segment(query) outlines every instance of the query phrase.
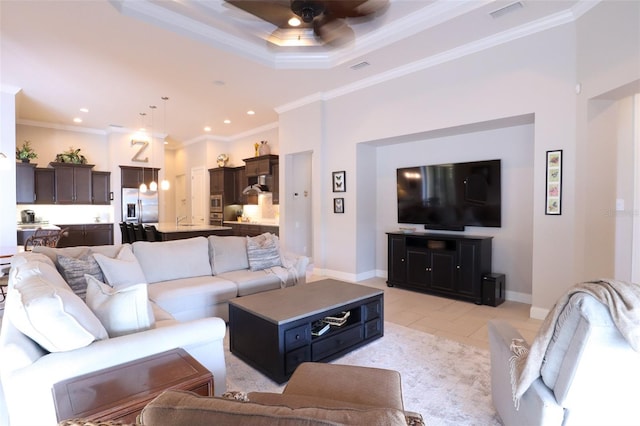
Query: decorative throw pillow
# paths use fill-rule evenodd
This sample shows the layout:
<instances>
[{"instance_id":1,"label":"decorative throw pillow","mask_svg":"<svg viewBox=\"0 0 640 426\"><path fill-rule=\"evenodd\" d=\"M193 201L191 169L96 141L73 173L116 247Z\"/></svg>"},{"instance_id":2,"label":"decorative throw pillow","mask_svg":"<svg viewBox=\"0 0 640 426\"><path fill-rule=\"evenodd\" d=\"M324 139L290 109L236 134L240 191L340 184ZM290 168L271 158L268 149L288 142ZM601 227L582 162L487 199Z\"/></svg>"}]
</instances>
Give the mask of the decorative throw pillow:
<instances>
[{"instance_id":1,"label":"decorative throw pillow","mask_svg":"<svg viewBox=\"0 0 640 426\"><path fill-rule=\"evenodd\" d=\"M154 316L148 299L147 284L139 284L117 289L101 282L88 273L85 277L87 284L87 293L86 302L89 307L98 318L107 331L110 337L114 337L133 333L151 328L154 324Z\"/></svg>"},{"instance_id":2,"label":"decorative throw pillow","mask_svg":"<svg viewBox=\"0 0 640 426\"><path fill-rule=\"evenodd\" d=\"M28 336L49 352L60 352L72 350L87 346L94 341L108 338L108 334L98 319L84 302L69 289L62 288L52 283L41 276L34 275L14 284L13 290L7 295L13 299L9 302L13 308L12 322L22 333Z\"/></svg>"},{"instance_id":3,"label":"decorative throw pillow","mask_svg":"<svg viewBox=\"0 0 640 426\"><path fill-rule=\"evenodd\" d=\"M265 233L254 237L246 237L247 245L247 252L250 270L252 271L256 271L278 266L282 266L279 245L279 241L276 235L269 233Z\"/></svg>"},{"instance_id":4,"label":"decorative throw pillow","mask_svg":"<svg viewBox=\"0 0 640 426\"><path fill-rule=\"evenodd\" d=\"M85 278L85 273L93 276L100 281L104 280L103 274L98 263L96 261L92 255L86 255L80 258L74 258L61 255L57 255L57 261L61 272L66 281L74 292L75 293L84 300L86 294L87 282Z\"/></svg>"},{"instance_id":5,"label":"decorative throw pillow","mask_svg":"<svg viewBox=\"0 0 640 426\"><path fill-rule=\"evenodd\" d=\"M110 258L98 253L92 255L100 266L106 282L111 286L118 289L141 283L148 283L137 259L129 246L123 246L116 258Z\"/></svg>"}]
</instances>

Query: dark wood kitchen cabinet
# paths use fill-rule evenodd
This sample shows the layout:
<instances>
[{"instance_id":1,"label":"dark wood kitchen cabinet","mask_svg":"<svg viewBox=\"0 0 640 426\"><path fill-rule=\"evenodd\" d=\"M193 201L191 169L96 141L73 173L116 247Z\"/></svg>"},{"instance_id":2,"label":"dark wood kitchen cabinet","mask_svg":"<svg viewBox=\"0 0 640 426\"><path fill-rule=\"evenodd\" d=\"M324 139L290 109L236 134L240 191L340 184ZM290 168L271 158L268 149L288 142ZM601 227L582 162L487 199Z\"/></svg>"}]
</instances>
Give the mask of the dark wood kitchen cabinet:
<instances>
[{"instance_id":1,"label":"dark wood kitchen cabinet","mask_svg":"<svg viewBox=\"0 0 640 426\"><path fill-rule=\"evenodd\" d=\"M388 285L408 288L433 294L465 300L480 304L482 300L482 276L491 272L492 237L421 233L388 233Z\"/></svg>"},{"instance_id":2,"label":"dark wood kitchen cabinet","mask_svg":"<svg viewBox=\"0 0 640 426\"><path fill-rule=\"evenodd\" d=\"M272 174L266 177L266 184L272 194L272 204L276 205L279 204L279 163L274 163L271 168Z\"/></svg>"},{"instance_id":3,"label":"dark wood kitchen cabinet","mask_svg":"<svg viewBox=\"0 0 640 426\"><path fill-rule=\"evenodd\" d=\"M91 183L91 175L94 165L84 164L50 163L50 166L54 169L55 177L55 182L56 204L92 204Z\"/></svg>"},{"instance_id":4,"label":"dark wood kitchen cabinet","mask_svg":"<svg viewBox=\"0 0 640 426\"><path fill-rule=\"evenodd\" d=\"M232 204L235 199L235 187L234 172L233 168L223 167L209 169L210 181L210 194L223 194L223 205Z\"/></svg>"},{"instance_id":5,"label":"dark wood kitchen cabinet","mask_svg":"<svg viewBox=\"0 0 640 426\"><path fill-rule=\"evenodd\" d=\"M91 176L92 192L92 203L95 204L107 205L110 204L110 172L103 172L93 171Z\"/></svg>"},{"instance_id":6,"label":"dark wood kitchen cabinet","mask_svg":"<svg viewBox=\"0 0 640 426\"><path fill-rule=\"evenodd\" d=\"M158 184L158 176L159 168L150 168L127 166L120 166L121 170L121 188L138 188L143 181L148 186L153 179Z\"/></svg>"},{"instance_id":7,"label":"dark wood kitchen cabinet","mask_svg":"<svg viewBox=\"0 0 640 426\"><path fill-rule=\"evenodd\" d=\"M99 223L93 224L59 224L55 225L63 229L67 228L67 234L61 238L57 247L89 246L106 245L113 244L113 224Z\"/></svg>"},{"instance_id":8,"label":"dark wood kitchen cabinet","mask_svg":"<svg viewBox=\"0 0 640 426\"><path fill-rule=\"evenodd\" d=\"M55 170L51 168L35 168L35 193L36 195L35 204L54 204L56 201L55 174Z\"/></svg>"},{"instance_id":9,"label":"dark wood kitchen cabinet","mask_svg":"<svg viewBox=\"0 0 640 426\"><path fill-rule=\"evenodd\" d=\"M36 164L16 162L16 204L33 204L35 200L35 193L34 189L35 181L35 172Z\"/></svg>"},{"instance_id":10,"label":"dark wood kitchen cabinet","mask_svg":"<svg viewBox=\"0 0 640 426\"><path fill-rule=\"evenodd\" d=\"M278 155L266 155L244 159L246 176L247 178L268 175L272 175L272 165L278 162Z\"/></svg>"},{"instance_id":11,"label":"dark wood kitchen cabinet","mask_svg":"<svg viewBox=\"0 0 640 426\"><path fill-rule=\"evenodd\" d=\"M235 195L233 204L237 204L241 205L248 204L247 199L247 195L243 194L243 190L247 187L248 184L244 166L234 168L234 177L235 189L234 193Z\"/></svg>"}]
</instances>

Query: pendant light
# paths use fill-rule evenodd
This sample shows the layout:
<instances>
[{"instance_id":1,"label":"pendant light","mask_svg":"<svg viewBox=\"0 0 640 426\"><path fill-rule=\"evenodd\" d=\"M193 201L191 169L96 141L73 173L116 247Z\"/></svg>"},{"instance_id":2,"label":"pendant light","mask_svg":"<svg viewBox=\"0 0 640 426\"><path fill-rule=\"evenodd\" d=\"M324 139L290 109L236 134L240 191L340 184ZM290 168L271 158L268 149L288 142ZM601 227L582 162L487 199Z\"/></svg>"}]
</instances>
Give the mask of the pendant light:
<instances>
[{"instance_id":1,"label":"pendant light","mask_svg":"<svg viewBox=\"0 0 640 426\"><path fill-rule=\"evenodd\" d=\"M164 104L164 109L163 128L163 132L165 136L165 138L167 137L166 128L166 102L169 98L165 96L165 97L160 98L163 100ZM166 178L161 181L161 185L160 185L162 190L169 190L170 188L170 183Z\"/></svg>"},{"instance_id":2,"label":"pendant light","mask_svg":"<svg viewBox=\"0 0 640 426\"><path fill-rule=\"evenodd\" d=\"M139 187L139 191L142 193L146 193L147 191L147 186L145 182L145 169L143 164L143 169L142 182ZM142 112L140 114L142 123L141 130L145 127L144 123L144 119L146 115L146 113Z\"/></svg>"},{"instance_id":3,"label":"pendant light","mask_svg":"<svg viewBox=\"0 0 640 426\"><path fill-rule=\"evenodd\" d=\"M148 107L151 109L151 127L150 132L151 154L151 163L152 179L149 186L149 191L156 192L158 188L158 185L154 178L155 172L153 168L154 160L154 141L153 130L154 118L153 120L154 115L154 111L156 108L155 104Z\"/></svg>"}]
</instances>

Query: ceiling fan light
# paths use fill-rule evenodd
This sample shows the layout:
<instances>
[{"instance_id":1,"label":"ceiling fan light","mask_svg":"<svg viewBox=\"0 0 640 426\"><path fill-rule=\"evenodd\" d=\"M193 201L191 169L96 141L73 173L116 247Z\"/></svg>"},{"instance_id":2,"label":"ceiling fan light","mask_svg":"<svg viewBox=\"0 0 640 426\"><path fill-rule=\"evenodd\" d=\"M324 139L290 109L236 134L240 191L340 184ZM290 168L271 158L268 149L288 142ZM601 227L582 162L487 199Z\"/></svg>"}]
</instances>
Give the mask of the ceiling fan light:
<instances>
[{"instance_id":1,"label":"ceiling fan light","mask_svg":"<svg viewBox=\"0 0 640 426\"><path fill-rule=\"evenodd\" d=\"M300 19L296 17L293 17L288 20L288 24L293 27L297 27L301 25L301 23Z\"/></svg>"}]
</instances>

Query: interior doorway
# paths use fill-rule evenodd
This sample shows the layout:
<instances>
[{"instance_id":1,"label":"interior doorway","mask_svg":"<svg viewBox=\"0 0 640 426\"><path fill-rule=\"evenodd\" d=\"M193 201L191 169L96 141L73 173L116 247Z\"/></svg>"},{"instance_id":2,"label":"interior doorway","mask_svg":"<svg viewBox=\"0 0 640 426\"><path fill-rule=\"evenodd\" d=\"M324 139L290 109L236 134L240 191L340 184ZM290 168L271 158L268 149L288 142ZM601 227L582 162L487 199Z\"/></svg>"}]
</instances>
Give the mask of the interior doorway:
<instances>
[{"instance_id":1,"label":"interior doorway","mask_svg":"<svg viewBox=\"0 0 640 426\"><path fill-rule=\"evenodd\" d=\"M632 250L631 281L635 283L640 283L640 94L635 94L633 98L633 103L634 117L633 122L634 154L634 205L632 219L633 238L632 239Z\"/></svg>"},{"instance_id":2,"label":"interior doorway","mask_svg":"<svg viewBox=\"0 0 640 426\"><path fill-rule=\"evenodd\" d=\"M287 176L291 176L296 177L288 181L288 187L291 188L287 197L287 222L293 226L292 232L288 233L287 239L287 243L291 251L297 253L313 258L313 233L312 188L312 151L300 153L290 155L290 170L287 170Z\"/></svg>"},{"instance_id":3,"label":"interior doorway","mask_svg":"<svg viewBox=\"0 0 640 426\"><path fill-rule=\"evenodd\" d=\"M176 217L181 217L186 218L188 214L188 209L186 193L186 179L184 174L176 175L175 182L175 199L176 213Z\"/></svg>"},{"instance_id":4,"label":"interior doorway","mask_svg":"<svg viewBox=\"0 0 640 426\"><path fill-rule=\"evenodd\" d=\"M205 168L202 166L191 168L191 223L198 224L205 224L205 217L207 217L206 189L205 186Z\"/></svg>"}]
</instances>

